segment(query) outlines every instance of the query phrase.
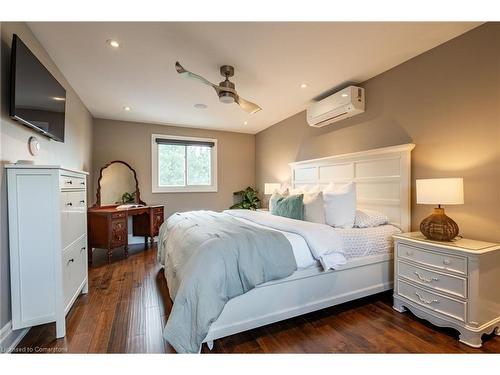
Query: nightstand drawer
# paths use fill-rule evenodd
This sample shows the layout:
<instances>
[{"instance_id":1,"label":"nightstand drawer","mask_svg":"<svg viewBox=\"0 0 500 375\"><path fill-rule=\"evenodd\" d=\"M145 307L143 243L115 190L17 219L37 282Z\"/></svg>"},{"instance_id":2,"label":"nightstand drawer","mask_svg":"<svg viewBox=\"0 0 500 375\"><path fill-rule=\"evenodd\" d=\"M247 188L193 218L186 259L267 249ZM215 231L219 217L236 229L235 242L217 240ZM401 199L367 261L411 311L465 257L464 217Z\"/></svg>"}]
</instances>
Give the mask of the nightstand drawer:
<instances>
[{"instance_id":1,"label":"nightstand drawer","mask_svg":"<svg viewBox=\"0 0 500 375\"><path fill-rule=\"evenodd\" d=\"M437 268L441 270L454 272L467 275L467 257L452 256L444 253L426 251L417 247L409 246L398 242L397 247L397 254L398 258L405 259L424 265Z\"/></svg>"},{"instance_id":2,"label":"nightstand drawer","mask_svg":"<svg viewBox=\"0 0 500 375\"><path fill-rule=\"evenodd\" d=\"M466 302L464 302L450 298L444 296L433 292L426 291L425 289L415 286L400 279L398 279L398 294L403 297L404 297L421 306L461 321L465 323L466 306Z\"/></svg>"},{"instance_id":3,"label":"nightstand drawer","mask_svg":"<svg viewBox=\"0 0 500 375\"><path fill-rule=\"evenodd\" d=\"M467 279L460 277L446 274L419 267L402 261L398 261L398 277L402 277L410 280L416 283L438 291L445 292L463 298L467 298Z\"/></svg>"}]
</instances>

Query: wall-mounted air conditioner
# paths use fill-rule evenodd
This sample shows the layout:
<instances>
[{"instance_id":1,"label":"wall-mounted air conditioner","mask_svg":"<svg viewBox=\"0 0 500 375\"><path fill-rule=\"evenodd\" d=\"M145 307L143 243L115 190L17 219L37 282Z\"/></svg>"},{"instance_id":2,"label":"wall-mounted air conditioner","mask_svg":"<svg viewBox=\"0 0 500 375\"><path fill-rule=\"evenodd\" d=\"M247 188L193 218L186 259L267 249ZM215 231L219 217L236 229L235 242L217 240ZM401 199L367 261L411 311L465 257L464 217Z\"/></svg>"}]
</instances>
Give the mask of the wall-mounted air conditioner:
<instances>
[{"instance_id":1,"label":"wall-mounted air conditioner","mask_svg":"<svg viewBox=\"0 0 500 375\"><path fill-rule=\"evenodd\" d=\"M307 108L307 121L310 126L315 127L321 127L356 115L365 111L365 92L364 88L353 86L348 87L339 91L320 101L313 104Z\"/></svg>"}]
</instances>

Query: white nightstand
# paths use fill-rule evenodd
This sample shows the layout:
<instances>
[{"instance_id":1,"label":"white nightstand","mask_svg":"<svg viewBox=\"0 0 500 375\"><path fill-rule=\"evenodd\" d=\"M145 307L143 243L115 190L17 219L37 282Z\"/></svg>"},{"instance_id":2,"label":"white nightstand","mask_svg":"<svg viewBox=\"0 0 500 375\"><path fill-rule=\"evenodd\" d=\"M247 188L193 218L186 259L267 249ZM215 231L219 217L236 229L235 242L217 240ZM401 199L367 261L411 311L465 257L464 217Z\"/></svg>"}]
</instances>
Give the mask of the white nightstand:
<instances>
[{"instance_id":1,"label":"white nightstand","mask_svg":"<svg viewBox=\"0 0 500 375\"><path fill-rule=\"evenodd\" d=\"M481 335L495 331L495 335L500 335L500 244L462 239L451 242L440 242L428 240L419 232L394 235L395 243L395 264L394 309L403 313L406 308L416 315L438 326L456 328L460 333L460 341L473 347L480 347L482 344Z\"/></svg>"}]
</instances>

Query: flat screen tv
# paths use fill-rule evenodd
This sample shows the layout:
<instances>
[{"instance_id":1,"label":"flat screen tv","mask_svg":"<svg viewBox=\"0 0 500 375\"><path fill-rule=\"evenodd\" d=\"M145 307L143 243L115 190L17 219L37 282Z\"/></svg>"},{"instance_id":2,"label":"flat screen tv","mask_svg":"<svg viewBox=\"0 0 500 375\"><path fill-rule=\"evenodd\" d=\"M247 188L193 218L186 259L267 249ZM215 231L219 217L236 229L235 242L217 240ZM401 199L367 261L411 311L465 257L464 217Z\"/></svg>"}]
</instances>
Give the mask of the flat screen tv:
<instances>
[{"instance_id":1,"label":"flat screen tv","mask_svg":"<svg viewBox=\"0 0 500 375\"><path fill-rule=\"evenodd\" d=\"M57 141L64 142L66 90L52 75L21 40L15 33L12 40L11 60L11 77L10 116L23 124L32 128Z\"/></svg>"}]
</instances>

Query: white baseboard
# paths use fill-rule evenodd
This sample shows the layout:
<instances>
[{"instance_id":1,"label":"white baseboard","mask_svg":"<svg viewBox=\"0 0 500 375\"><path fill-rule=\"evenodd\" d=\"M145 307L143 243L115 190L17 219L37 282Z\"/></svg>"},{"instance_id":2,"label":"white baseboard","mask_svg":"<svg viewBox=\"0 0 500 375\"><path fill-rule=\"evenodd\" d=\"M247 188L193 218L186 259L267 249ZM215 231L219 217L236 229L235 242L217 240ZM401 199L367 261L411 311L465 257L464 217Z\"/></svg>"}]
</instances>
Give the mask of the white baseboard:
<instances>
[{"instance_id":1,"label":"white baseboard","mask_svg":"<svg viewBox=\"0 0 500 375\"><path fill-rule=\"evenodd\" d=\"M10 353L19 343L25 335L26 335L30 328L28 328L17 330L12 330L12 325L10 320L5 326L0 329L0 353Z\"/></svg>"}]
</instances>

